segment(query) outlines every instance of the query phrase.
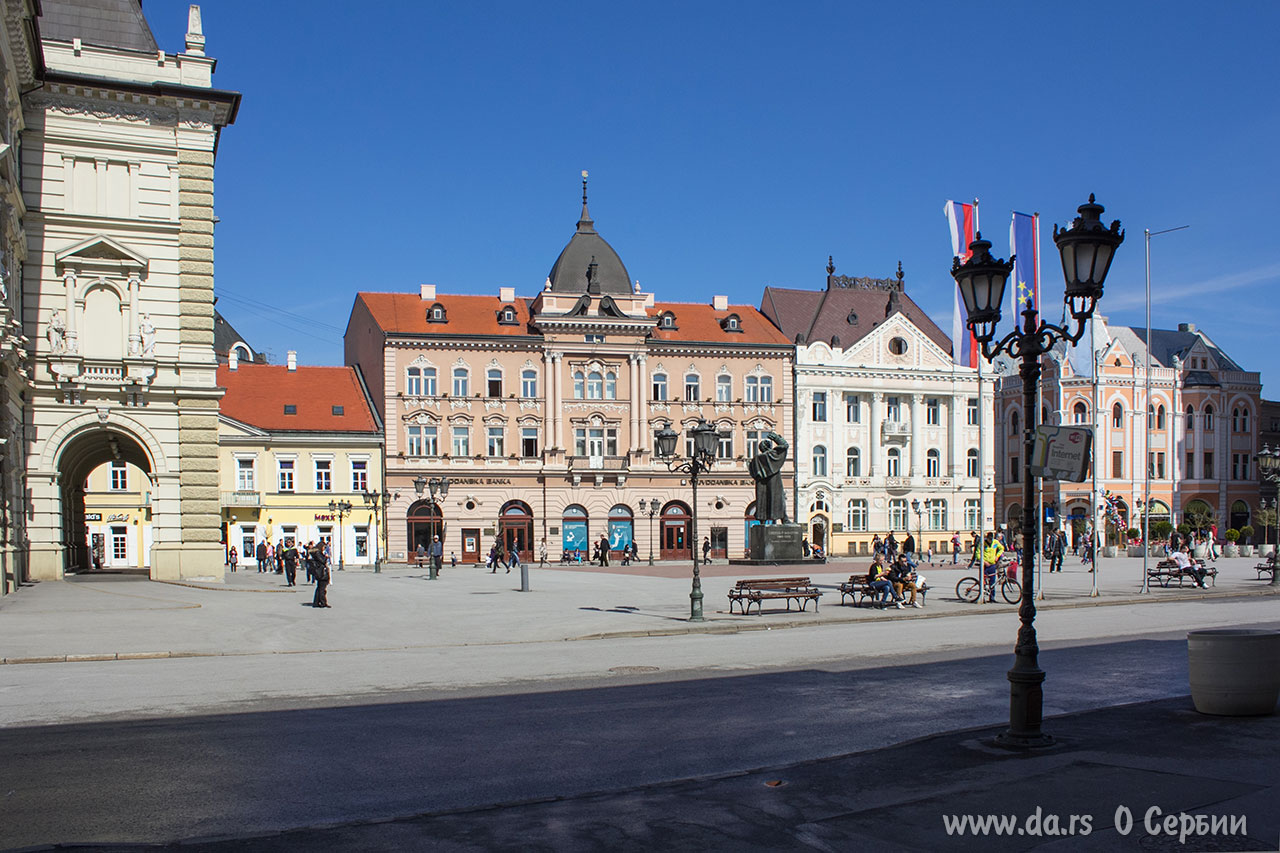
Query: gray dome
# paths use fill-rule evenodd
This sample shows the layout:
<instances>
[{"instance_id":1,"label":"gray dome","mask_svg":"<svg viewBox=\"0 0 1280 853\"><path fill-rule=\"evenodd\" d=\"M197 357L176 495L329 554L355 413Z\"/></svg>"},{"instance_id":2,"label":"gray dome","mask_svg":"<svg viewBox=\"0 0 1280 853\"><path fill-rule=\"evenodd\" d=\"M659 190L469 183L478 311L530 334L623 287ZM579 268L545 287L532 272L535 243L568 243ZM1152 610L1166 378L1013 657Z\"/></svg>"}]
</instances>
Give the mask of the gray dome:
<instances>
[{"instance_id":1,"label":"gray dome","mask_svg":"<svg viewBox=\"0 0 1280 853\"><path fill-rule=\"evenodd\" d=\"M594 278L599 290L593 287L591 292L600 294L629 295L634 291L627 271L616 251L595 230L584 198L583 209L576 231L557 259L548 276L551 290L558 293L588 293L588 271L593 261L595 265Z\"/></svg>"}]
</instances>

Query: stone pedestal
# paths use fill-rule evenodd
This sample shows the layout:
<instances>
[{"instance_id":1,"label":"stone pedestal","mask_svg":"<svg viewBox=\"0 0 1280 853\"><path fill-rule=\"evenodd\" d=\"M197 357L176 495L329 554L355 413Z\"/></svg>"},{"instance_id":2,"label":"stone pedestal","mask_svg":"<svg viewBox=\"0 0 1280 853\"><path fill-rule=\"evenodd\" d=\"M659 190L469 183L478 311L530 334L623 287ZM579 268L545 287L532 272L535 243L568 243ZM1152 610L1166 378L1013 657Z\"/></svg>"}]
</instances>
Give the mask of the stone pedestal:
<instances>
[{"instance_id":1,"label":"stone pedestal","mask_svg":"<svg viewBox=\"0 0 1280 853\"><path fill-rule=\"evenodd\" d=\"M757 525L750 528L749 558L752 562L773 563L787 563L800 562L804 559L803 552L803 527L797 523Z\"/></svg>"}]
</instances>

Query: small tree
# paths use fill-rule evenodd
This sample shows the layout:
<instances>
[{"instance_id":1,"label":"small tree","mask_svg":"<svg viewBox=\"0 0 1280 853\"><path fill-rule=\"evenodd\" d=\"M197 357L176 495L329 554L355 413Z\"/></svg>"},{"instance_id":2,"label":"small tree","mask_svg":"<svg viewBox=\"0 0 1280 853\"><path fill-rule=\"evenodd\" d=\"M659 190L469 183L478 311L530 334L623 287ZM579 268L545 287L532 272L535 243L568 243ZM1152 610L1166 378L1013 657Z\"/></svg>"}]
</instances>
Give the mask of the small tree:
<instances>
[{"instance_id":1,"label":"small tree","mask_svg":"<svg viewBox=\"0 0 1280 853\"><path fill-rule=\"evenodd\" d=\"M1241 538L1247 541L1251 544L1254 533L1254 528L1250 525L1246 525L1239 530Z\"/></svg>"},{"instance_id":2,"label":"small tree","mask_svg":"<svg viewBox=\"0 0 1280 853\"><path fill-rule=\"evenodd\" d=\"M1140 539L1141 534L1141 530L1132 526L1126 532L1127 539L1132 541Z\"/></svg>"},{"instance_id":3,"label":"small tree","mask_svg":"<svg viewBox=\"0 0 1280 853\"><path fill-rule=\"evenodd\" d=\"M1160 520L1151 525L1151 531L1153 536L1157 539L1161 540L1168 539L1174 529L1172 523L1166 520Z\"/></svg>"},{"instance_id":4,"label":"small tree","mask_svg":"<svg viewBox=\"0 0 1280 853\"><path fill-rule=\"evenodd\" d=\"M1212 512L1199 506L1195 506L1184 513L1184 521L1191 526L1192 530L1201 533L1207 532L1213 523L1213 516Z\"/></svg>"},{"instance_id":5,"label":"small tree","mask_svg":"<svg viewBox=\"0 0 1280 853\"><path fill-rule=\"evenodd\" d=\"M1192 528L1189 524L1184 522L1176 527L1178 531L1181 535L1186 536L1192 532Z\"/></svg>"},{"instance_id":6,"label":"small tree","mask_svg":"<svg viewBox=\"0 0 1280 853\"><path fill-rule=\"evenodd\" d=\"M1264 538L1264 542L1269 542L1271 534L1270 531L1276 522L1276 511L1269 509L1260 509L1255 514L1255 518L1262 527Z\"/></svg>"},{"instance_id":7,"label":"small tree","mask_svg":"<svg viewBox=\"0 0 1280 853\"><path fill-rule=\"evenodd\" d=\"M1240 537L1240 531L1234 528L1229 528L1225 533L1225 537L1228 542L1233 543L1237 542Z\"/></svg>"}]
</instances>

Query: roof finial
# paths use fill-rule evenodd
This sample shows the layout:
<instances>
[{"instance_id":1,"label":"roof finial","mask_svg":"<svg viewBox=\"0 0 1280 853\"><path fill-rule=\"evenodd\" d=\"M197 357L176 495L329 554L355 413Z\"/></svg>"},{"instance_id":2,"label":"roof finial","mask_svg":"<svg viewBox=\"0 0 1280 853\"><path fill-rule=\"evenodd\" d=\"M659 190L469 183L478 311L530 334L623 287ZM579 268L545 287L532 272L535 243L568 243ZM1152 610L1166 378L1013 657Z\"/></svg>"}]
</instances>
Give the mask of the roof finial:
<instances>
[{"instance_id":1,"label":"roof finial","mask_svg":"<svg viewBox=\"0 0 1280 853\"><path fill-rule=\"evenodd\" d=\"M899 260L896 274L897 280L897 287L900 291L904 289L904 273L901 260Z\"/></svg>"},{"instance_id":2,"label":"roof finial","mask_svg":"<svg viewBox=\"0 0 1280 853\"><path fill-rule=\"evenodd\" d=\"M829 276L834 274L835 269L833 261L833 256L829 254L828 264L826 268L827 273Z\"/></svg>"},{"instance_id":3,"label":"roof finial","mask_svg":"<svg viewBox=\"0 0 1280 853\"><path fill-rule=\"evenodd\" d=\"M583 204L585 209L587 203L587 187L588 171L583 169L581 173L583 189Z\"/></svg>"},{"instance_id":4,"label":"roof finial","mask_svg":"<svg viewBox=\"0 0 1280 853\"><path fill-rule=\"evenodd\" d=\"M593 232L593 224L589 212L587 202L587 188L588 170L581 170L583 189L583 202L582 211L578 225L578 231L581 233L588 233Z\"/></svg>"}]
</instances>

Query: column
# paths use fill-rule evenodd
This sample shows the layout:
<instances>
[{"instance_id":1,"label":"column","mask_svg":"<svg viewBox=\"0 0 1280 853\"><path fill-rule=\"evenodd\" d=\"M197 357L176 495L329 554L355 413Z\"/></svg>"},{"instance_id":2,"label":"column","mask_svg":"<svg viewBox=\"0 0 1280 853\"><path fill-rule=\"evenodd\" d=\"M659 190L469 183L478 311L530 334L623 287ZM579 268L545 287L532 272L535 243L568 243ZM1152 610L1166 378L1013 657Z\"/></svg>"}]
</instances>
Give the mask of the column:
<instances>
[{"instance_id":1,"label":"column","mask_svg":"<svg viewBox=\"0 0 1280 853\"><path fill-rule=\"evenodd\" d=\"M553 353L553 371L555 394L555 406L553 414L554 420L555 445L557 449L564 449L563 430L563 418L561 409L563 396L562 391L562 372L561 367L562 353Z\"/></svg>"},{"instance_id":2,"label":"column","mask_svg":"<svg viewBox=\"0 0 1280 853\"><path fill-rule=\"evenodd\" d=\"M106 201L109 195L108 176L108 161L104 159L95 159L96 203L94 210L85 212L104 214L109 210Z\"/></svg>"},{"instance_id":3,"label":"column","mask_svg":"<svg viewBox=\"0 0 1280 853\"><path fill-rule=\"evenodd\" d=\"M879 470L880 435L882 426L880 419L880 408L882 393L873 391L869 405L869 444L867 472L869 477L875 477Z\"/></svg>"},{"instance_id":4,"label":"column","mask_svg":"<svg viewBox=\"0 0 1280 853\"><path fill-rule=\"evenodd\" d=\"M1203 470L1204 432L1203 411L1197 411L1194 417L1194 446L1192 450L1193 462L1187 474L1190 479L1201 479L1208 475Z\"/></svg>"},{"instance_id":5,"label":"column","mask_svg":"<svg viewBox=\"0 0 1280 853\"><path fill-rule=\"evenodd\" d=\"M923 440L924 422L922 403L923 399L922 394L913 394L911 400L911 422L910 473L911 477L916 478L923 476L925 472L922 466L921 444Z\"/></svg>"},{"instance_id":6,"label":"column","mask_svg":"<svg viewBox=\"0 0 1280 853\"><path fill-rule=\"evenodd\" d=\"M129 332L127 353L132 356L139 355L141 351L138 302L139 298L140 280L138 275L135 271L129 275L128 283L129 305Z\"/></svg>"},{"instance_id":7,"label":"column","mask_svg":"<svg viewBox=\"0 0 1280 853\"><path fill-rule=\"evenodd\" d=\"M650 446L650 437L648 417L648 407L647 394L648 390L647 369L647 357L644 353L638 356L638 380L637 397L640 409L639 431L640 435L638 446L642 450Z\"/></svg>"},{"instance_id":8,"label":"column","mask_svg":"<svg viewBox=\"0 0 1280 853\"><path fill-rule=\"evenodd\" d=\"M64 211L68 213L75 211L74 184L74 158L69 154L63 154L63 179Z\"/></svg>"},{"instance_id":9,"label":"column","mask_svg":"<svg viewBox=\"0 0 1280 853\"><path fill-rule=\"evenodd\" d=\"M553 365L552 354L548 351L544 351L544 369L543 392L544 413L543 424L543 444L545 448L554 446L552 440L554 416L556 409L553 396L554 392Z\"/></svg>"},{"instance_id":10,"label":"column","mask_svg":"<svg viewBox=\"0 0 1280 853\"><path fill-rule=\"evenodd\" d=\"M78 352L78 337L75 294L76 286L76 274L74 270L64 272L65 295L66 351L70 353Z\"/></svg>"},{"instance_id":11,"label":"column","mask_svg":"<svg viewBox=\"0 0 1280 853\"><path fill-rule=\"evenodd\" d=\"M639 385L638 381L639 371L638 354L633 353L628 357L630 390L629 407L630 439L628 445L630 451L637 451L640 447L640 412L643 402L639 394Z\"/></svg>"}]
</instances>

